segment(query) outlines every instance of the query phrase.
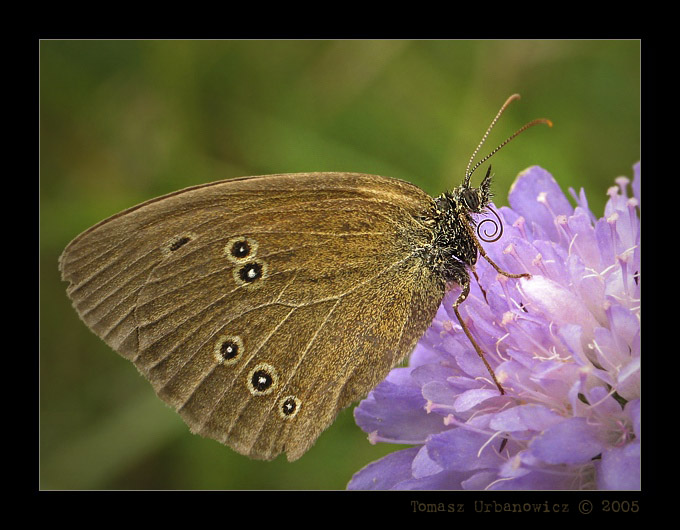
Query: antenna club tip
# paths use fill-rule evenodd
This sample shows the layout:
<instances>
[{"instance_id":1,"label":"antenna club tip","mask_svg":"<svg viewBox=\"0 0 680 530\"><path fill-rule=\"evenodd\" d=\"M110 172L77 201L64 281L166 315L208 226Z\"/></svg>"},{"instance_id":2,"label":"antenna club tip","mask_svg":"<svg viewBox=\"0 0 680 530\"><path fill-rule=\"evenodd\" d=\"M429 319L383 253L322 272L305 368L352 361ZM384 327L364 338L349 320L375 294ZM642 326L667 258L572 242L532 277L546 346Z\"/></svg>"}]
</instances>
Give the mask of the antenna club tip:
<instances>
[{"instance_id":1,"label":"antenna club tip","mask_svg":"<svg viewBox=\"0 0 680 530\"><path fill-rule=\"evenodd\" d=\"M553 123L552 121L548 119L544 119L545 124L549 126L548 127L552 128L553 127Z\"/></svg>"}]
</instances>

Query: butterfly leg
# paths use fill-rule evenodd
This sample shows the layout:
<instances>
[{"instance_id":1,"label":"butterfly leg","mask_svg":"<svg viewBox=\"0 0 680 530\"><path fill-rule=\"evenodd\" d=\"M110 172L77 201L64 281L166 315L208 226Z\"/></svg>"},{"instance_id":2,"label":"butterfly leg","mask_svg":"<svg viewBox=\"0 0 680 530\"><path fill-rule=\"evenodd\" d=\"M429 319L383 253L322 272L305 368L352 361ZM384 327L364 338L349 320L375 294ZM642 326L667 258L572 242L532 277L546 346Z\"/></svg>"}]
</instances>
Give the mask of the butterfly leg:
<instances>
[{"instance_id":1,"label":"butterfly leg","mask_svg":"<svg viewBox=\"0 0 680 530\"><path fill-rule=\"evenodd\" d=\"M479 278L473 265L471 268L472 274L473 274L479 288L483 295L485 302L489 303L488 302L487 295L485 289L484 289L479 281Z\"/></svg>"},{"instance_id":2,"label":"butterfly leg","mask_svg":"<svg viewBox=\"0 0 680 530\"><path fill-rule=\"evenodd\" d=\"M460 314L458 308L463 301L467 298L470 290L470 278L466 271L464 271L464 275L461 275L458 283L462 286L462 290L453 306L454 311L459 322L464 332L486 367L501 394L505 394L505 391L497 379L493 370L486 359L483 351L476 342Z\"/></svg>"}]
</instances>

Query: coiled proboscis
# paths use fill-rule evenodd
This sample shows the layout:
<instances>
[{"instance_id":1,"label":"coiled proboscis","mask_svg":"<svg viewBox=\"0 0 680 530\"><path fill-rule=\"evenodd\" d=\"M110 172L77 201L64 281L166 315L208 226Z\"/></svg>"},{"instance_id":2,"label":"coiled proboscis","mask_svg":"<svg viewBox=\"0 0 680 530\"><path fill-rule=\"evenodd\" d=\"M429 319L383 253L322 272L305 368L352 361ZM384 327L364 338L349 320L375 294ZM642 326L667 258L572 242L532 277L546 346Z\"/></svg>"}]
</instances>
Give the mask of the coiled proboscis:
<instances>
[{"instance_id":1,"label":"coiled proboscis","mask_svg":"<svg viewBox=\"0 0 680 530\"><path fill-rule=\"evenodd\" d=\"M503 236L503 223L498 213L491 208L487 207L488 210L493 213L497 220L490 218L486 218L482 220L477 224L476 229L477 235L479 239L485 242L490 243L497 241ZM487 223L491 223L492 227L486 226L483 230L482 227ZM487 230L491 227L491 231Z\"/></svg>"}]
</instances>

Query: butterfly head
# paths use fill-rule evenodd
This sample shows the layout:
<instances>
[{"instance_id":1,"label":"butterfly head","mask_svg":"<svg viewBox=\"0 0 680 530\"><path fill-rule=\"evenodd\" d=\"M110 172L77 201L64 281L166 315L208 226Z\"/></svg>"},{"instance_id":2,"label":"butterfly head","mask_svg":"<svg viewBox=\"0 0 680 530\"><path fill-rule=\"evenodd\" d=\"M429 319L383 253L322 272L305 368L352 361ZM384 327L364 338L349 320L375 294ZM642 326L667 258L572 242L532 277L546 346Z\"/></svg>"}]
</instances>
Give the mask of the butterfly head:
<instances>
[{"instance_id":1,"label":"butterfly head","mask_svg":"<svg viewBox=\"0 0 680 530\"><path fill-rule=\"evenodd\" d=\"M489 203L492 197L491 188L491 183L493 176L491 173L491 166L489 166L486 175L477 189L469 185L469 175L465 180L462 185L454 189L451 195L460 213L482 213Z\"/></svg>"}]
</instances>

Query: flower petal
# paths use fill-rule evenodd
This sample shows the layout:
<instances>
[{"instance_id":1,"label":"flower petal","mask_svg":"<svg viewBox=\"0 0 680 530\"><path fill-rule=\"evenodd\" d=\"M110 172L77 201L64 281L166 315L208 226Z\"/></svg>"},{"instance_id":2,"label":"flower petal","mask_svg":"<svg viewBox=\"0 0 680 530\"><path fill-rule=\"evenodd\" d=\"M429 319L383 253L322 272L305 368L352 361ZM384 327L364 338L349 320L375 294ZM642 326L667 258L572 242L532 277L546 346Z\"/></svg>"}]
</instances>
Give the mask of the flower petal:
<instances>
[{"instance_id":1,"label":"flower petal","mask_svg":"<svg viewBox=\"0 0 680 530\"><path fill-rule=\"evenodd\" d=\"M468 390L459 395L455 401L454 408L457 412L462 412L468 410L477 405L489 399L499 396L500 392L496 389L474 389L472 390Z\"/></svg>"},{"instance_id":2,"label":"flower petal","mask_svg":"<svg viewBox=\"0 0 680 530\"><path fill-rule=\"evenodd\" d=\"M380 438L392 440L396 443L412 443L423 442L429 434L440 432L443 424L441 416L434 414L428 414L425 410L426 401L422 396L419 388L402 385L396 385L385 380L375 388L354 410L355 421L365 432L377 434Z\"/></svg>"},{"instance_id":3,"label":"flower petal","mask_svg":"<svg viewBox=\"0 0 680 530\"><path fill-rule=\"evenodd\" d=\"M347 486L347 489L354 490L386 490L390 489L399 482L412 478L412 462L418 452L419 448L410 448L391 453L380 459L371 463L356 473L355 473Z\"/></svg>"},{"instance_id":4,"label":"flower petal","mask_svg":"<svg viewBox=\"0 0 680 530\"><path fill-rule=\"evenodd\" d=\"M586 463L602 452L605 445L601 439L596 428L588 423L586 418L569 418L547 429L544 433L533 440L530 445L530 455L549 464L581 464Z\"/></svg>"},{"instance_id":5,"label":"flower petal","mask_svg":"<svg viewBox=\"0 0 680 530\"><path fill-rule=\"evenodd\" d=\"M533 166L520 173L512 185L508 197L511 208L527 219L527 224L533 224L542 228L551 240L557 242L561 238L553 222L554 217L560 215L572 215L573 208L552 175L542 168L537 166Z\"/></svg>"},{"instance_id":6,"label":"flower petal","mask_svg":"<svg viewBox=\"0 0 680 530\"><path fill-rule=\"evenodd\" d=\"M480 451L481 447L490 439L487 435L461 428L456 428L430 437L427 443L428 452L431 459L446 470L453 470L464 471L498 466L502 460L498 454L491 447L487 447Z\"/></svg>"},{"instance_id":7,"label":"flower petal","mask_svg":"<svg viewBox=\"0 0 680 530\"><path fill-rule=\"evenodd\" d=\"M598 489L609 490L639 490L641 487L640 464L640 442L636 441L625 446L610 448L603 452L598 472Z\"/></svg>"},{"instance_id":8,"label":"flower petal","mask_svg":"<svg viewBox=\"0 0 680 530\"><path fill-rule=\"evenodd\" d=\"M580 299L571 291L550 279L542 276L533 276L528 279L523 277L520 281L520 286L527 299L532 305L535 311L545 314L550 315L553 322L559 325L564 324L577 324L581 326L585 335L590 337L594 328L598 326L597 322Z\"/></svg>"},{"instance_id":9,"label":"flower petal","mask_svg":"<svg viewBox=\"0 0 680 530\"><path fill-rule=\"evenodd\" d=\"M490 428L500 431L507 432L530 430L543 431L556 424L561 422L563 419L559 414L542 405L532 404L527 404L514 407L504 410L495 414L489 424Z\"/></svg>"},{"instance_id":10,"label":"flower petal","mask_svg":"<svg viewBox=\"0 0 680 530\"><path fill-rule=\"evenodd\" d=\"M443 468L431 459L426 446L422 446L415 457L412 464L412 472L413 478L419 479L437 474L441 472Z\"/></svg>"}]
</instances>

